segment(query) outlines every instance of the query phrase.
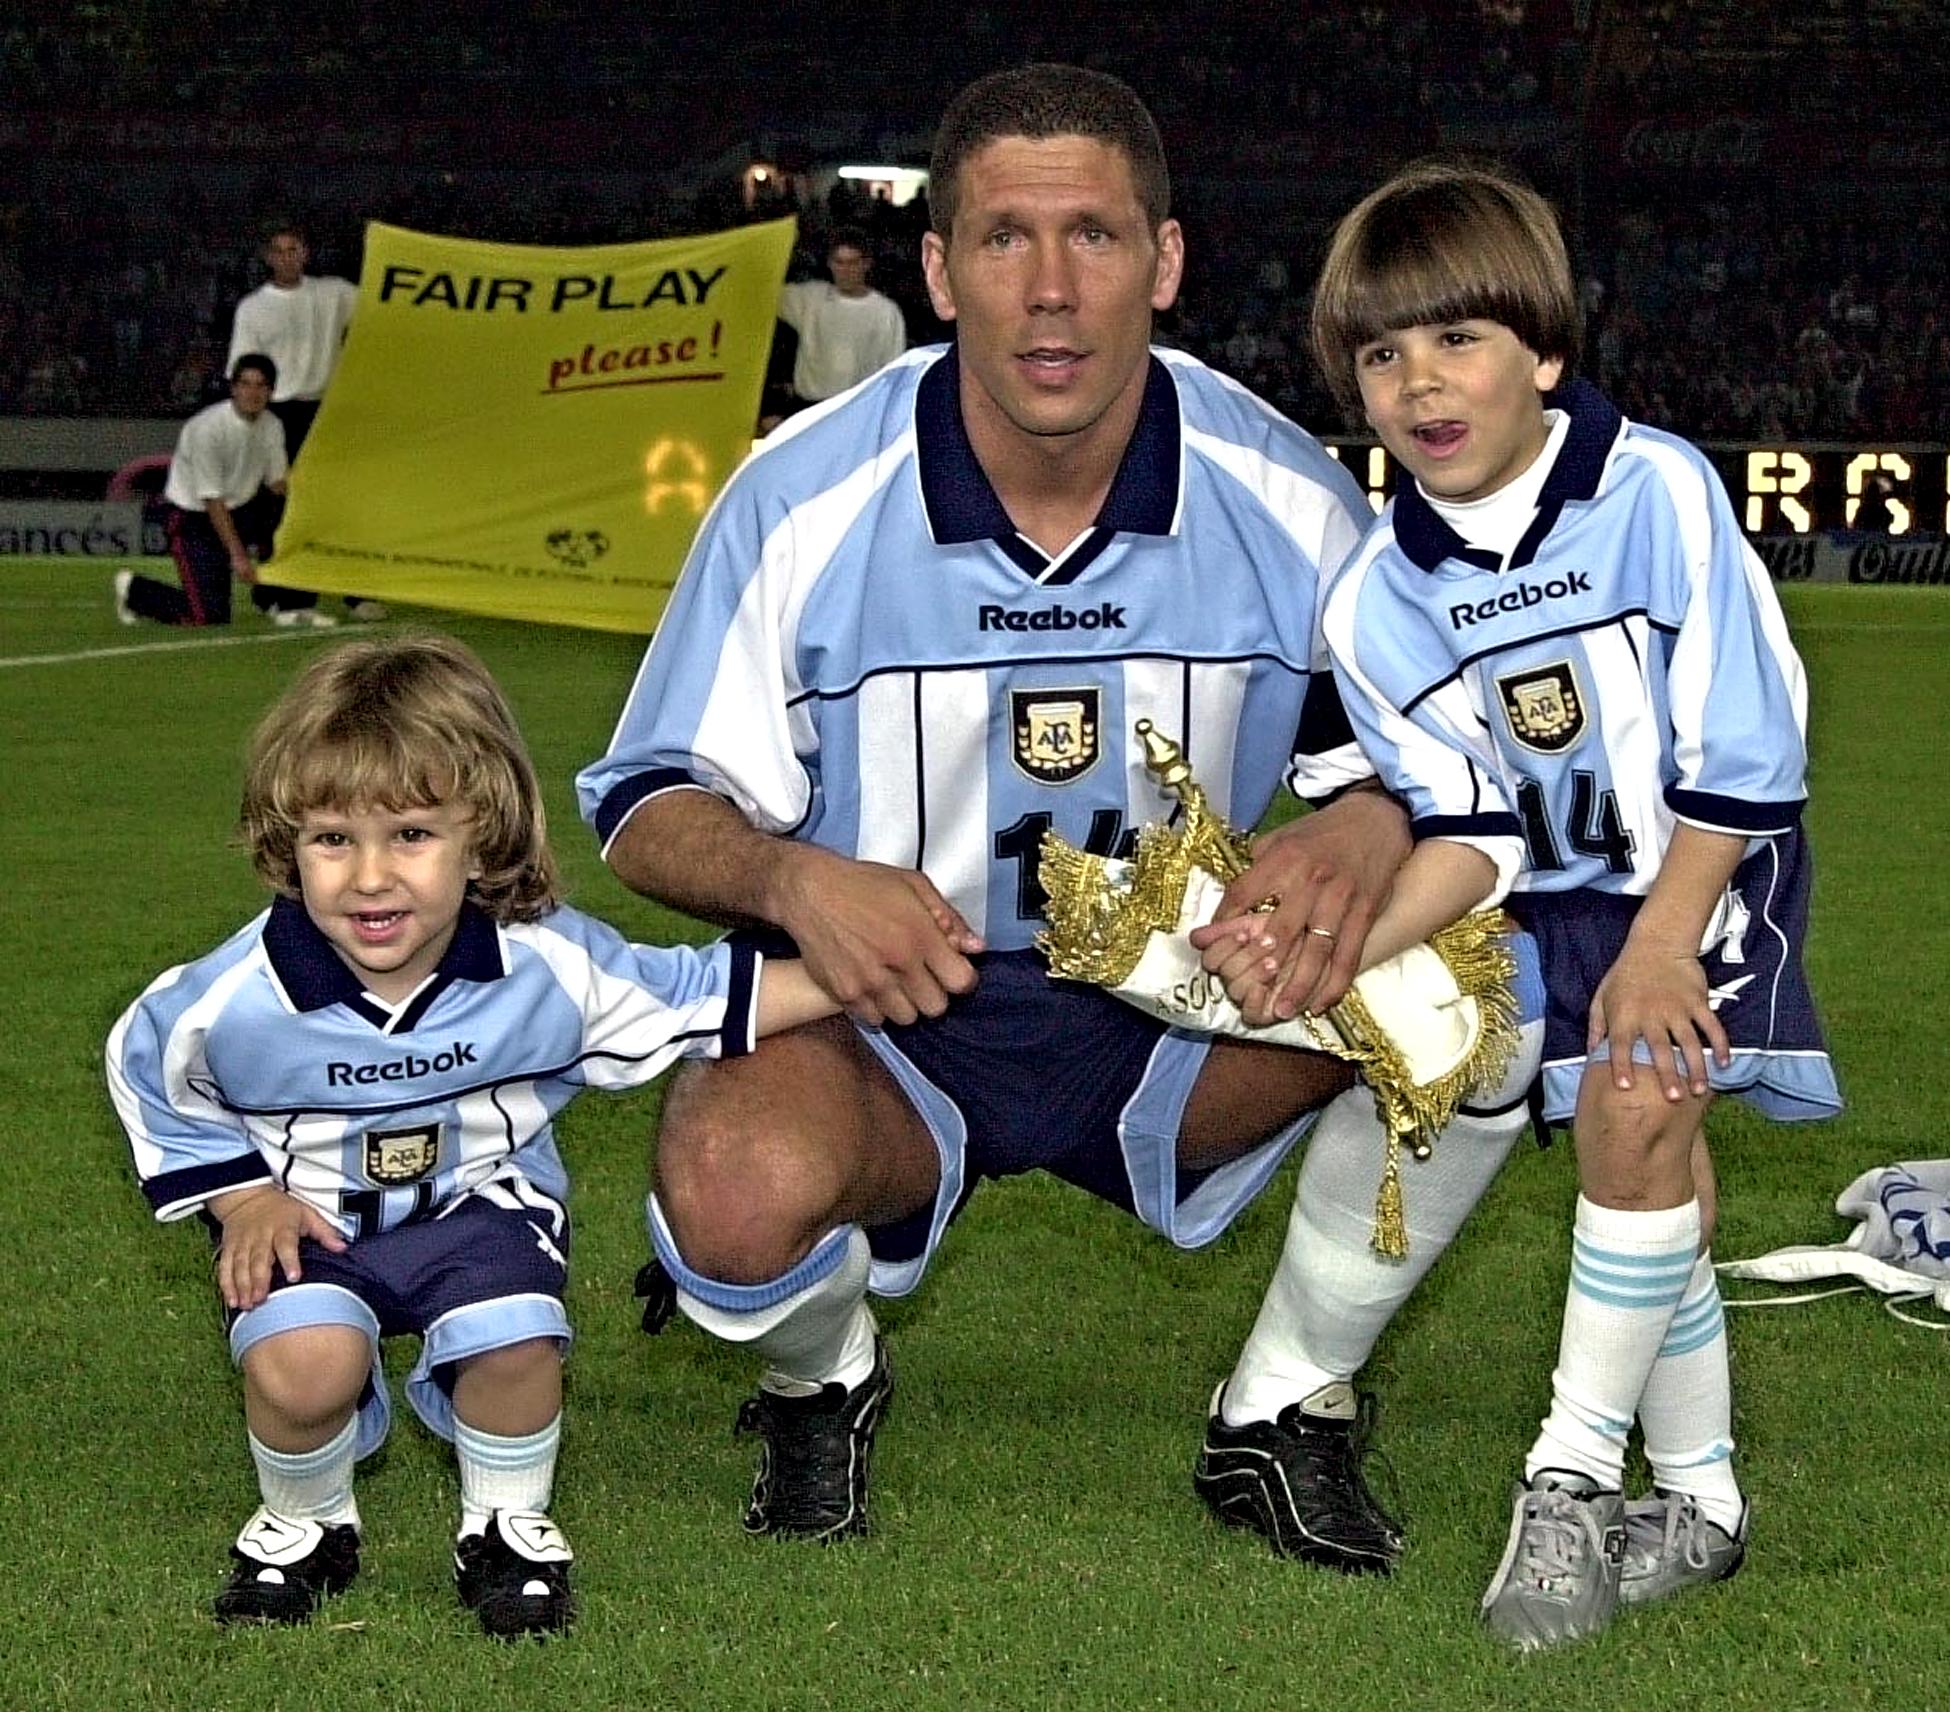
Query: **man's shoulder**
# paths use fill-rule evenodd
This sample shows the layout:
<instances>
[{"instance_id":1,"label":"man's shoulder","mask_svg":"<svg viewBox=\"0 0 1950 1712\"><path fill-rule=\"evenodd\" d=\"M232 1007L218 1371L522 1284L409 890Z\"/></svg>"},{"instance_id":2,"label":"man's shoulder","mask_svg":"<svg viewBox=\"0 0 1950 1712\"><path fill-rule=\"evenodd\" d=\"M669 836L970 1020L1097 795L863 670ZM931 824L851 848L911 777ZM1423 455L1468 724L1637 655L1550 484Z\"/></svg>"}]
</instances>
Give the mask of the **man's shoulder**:
<instances>
[{"instance_id":1,"label":"man's shoulder","mask_svg":"<svg viewBox=\"0 0 1950 1712\"><path fill-rule=\"evenodd\" d=\"M1194 450L1205 450L1243 475L1257 474L1274 485L1290 486L1294 477L1348 509L1363 524L1368 516L1360 487L1317 437L1240 383L1185 352L1158 347L1153 353L1164 363L1177 385L1183 420Z\"/></svg>"},{"instance_id":2,"label":"man's shoulder","mask_svg":"<svg viewBox=\"0 0 1950 1712\"><path fill-rule=\"evenodd\" d=\"M179 447L186 443L198 443L215 438L226 431L226 418L234 419L241 425L243 419L236 414L229 399L221 399L202 407L185 420L179 432L178 443Z\"/></svg>"},{"instance_id":3,"label":"man's shoulder","mask_svg":"<svg viewBox=\"0 0 1950 1712\"><path fill-rule=\"evenodd\" d=\"M792 415L755 447L733 480L775 481L810 493L847 478L863 464L903 450L912 440L916 393L926 372L949 351L947 345L911 348L853 388Z\"/></svg>"}]
</instances>

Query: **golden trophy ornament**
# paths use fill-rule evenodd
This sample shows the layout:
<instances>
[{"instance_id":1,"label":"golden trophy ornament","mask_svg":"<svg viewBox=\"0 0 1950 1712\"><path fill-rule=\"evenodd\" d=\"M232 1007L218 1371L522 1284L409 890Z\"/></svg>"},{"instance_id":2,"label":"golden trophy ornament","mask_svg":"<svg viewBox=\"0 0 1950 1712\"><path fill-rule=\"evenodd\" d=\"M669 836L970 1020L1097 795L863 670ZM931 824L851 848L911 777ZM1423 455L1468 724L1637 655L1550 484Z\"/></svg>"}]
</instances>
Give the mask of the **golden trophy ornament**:
<instances>
[{"instance_id":1,"label":"golden trophy ornament","mask_svg":"<svg viewBox=\"0 0 1950 1712\"><path fill-rule=\"evenodd\" d=\"M1179 805L1175 817L1141 828L1134 856L1126 861L1081 851L1052 832L1045 835L1039 868L1048 926L1036 939L1054 977L1093 983L1174 1027L1333 1054L1356 1065L1373 1093L1387 1139L1372 1242L1378 1253L1398 1258L1408 1252L1400 1189L1400 1148L1425 1159L1466 1095L1505 1076L1519 1040L1509 922L1500 910L1478 911L1358 976L1346 994L1325 1012L1258 1027L1247 1023L1186 936L1214 917L1228 883L1251 866L1250 842L1213 811L1181 747L1142 718L1135 726L1149 772Z\"/></svg>"}]
</instances>

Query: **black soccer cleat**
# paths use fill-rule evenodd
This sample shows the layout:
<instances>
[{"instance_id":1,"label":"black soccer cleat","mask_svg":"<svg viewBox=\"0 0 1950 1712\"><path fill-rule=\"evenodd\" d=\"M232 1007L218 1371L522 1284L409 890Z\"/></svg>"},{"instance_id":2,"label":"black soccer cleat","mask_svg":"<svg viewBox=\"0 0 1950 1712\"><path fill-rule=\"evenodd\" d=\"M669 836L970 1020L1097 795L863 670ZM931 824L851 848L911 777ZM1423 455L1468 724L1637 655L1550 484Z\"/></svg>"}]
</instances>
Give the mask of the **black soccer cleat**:
<instances>
[{"instance_id":1,"label":"black soccer cleat","mask_svg":"<svg viewBox=\"0 0 1950 1712\"><path fill-rule=\"evenodd\" d=\"M485 1633L503 1639L559 1633L569 1628L575 1610L568 1571L573 1555L559 1528L540 1512L496 1511L483 1532L460 1536L455 1545L455 1574L460 1601L475 1612Z\"/></svg>"},{"instance_id":2,"label":"black soccer cleat","mask_svg":"<svg viewBox=\"0 0 1950 1712\"><path fill-rule=\"evenodd\" d=\"M352 1524L323 1525L313 1520L290 1520L261 1507L247 1522L230 1552L235 1562L228 1581L214 1601L214 1614L218 1624L269 1623L293 1625L308 1622L326 1596L339 1592L355 1578L359 1565L359 1533Z\"/></svg>"},{"instance_id":3,"label":"black soccer cleat","mask_svg":"<svg viewBox=\"0 0 1950 1712\"><path fill-rule=\"evenodd\" d=\"M741 1405L735 1431L758 1433L762 1439L759 1464L744 1523L747 1533L829 1540L868 1532L869 1466L875 1430L892 1394L892 1380L884 1340L876 1339L873 1369L860 1385L848 1391L835 1381L808 1395L797 1398L763 1388Z\"/></svg>"},{"instance_id":4,"label":"black soccer cleat","mask_svg":"<svg viewBox=\"0 0 1950 1712\"><path fill-rule=\"evenodd\" d=\"M1405 1545L1400 1527L1378 1504L1360 1471L1372 1423L1373 1397L1339 1381L1284 1409L1275 1420L1227 1426L1221 1412L1224 1385L1214 1394L1204 1443L1194 1473L1194 1487L1222 1523L1260 1533L1278 1554L1348 1573L1388 1574L1394 1570Z\"/></svg>"}]
</instances>

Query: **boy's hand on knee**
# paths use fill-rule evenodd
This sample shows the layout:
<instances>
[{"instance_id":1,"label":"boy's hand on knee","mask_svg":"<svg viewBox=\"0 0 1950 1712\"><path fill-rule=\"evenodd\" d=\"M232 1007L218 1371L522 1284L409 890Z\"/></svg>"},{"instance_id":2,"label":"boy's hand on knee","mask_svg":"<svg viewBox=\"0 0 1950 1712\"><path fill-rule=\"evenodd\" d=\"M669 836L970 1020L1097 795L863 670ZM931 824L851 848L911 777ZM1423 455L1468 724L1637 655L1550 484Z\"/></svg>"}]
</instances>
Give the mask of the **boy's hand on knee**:
<instances>
[{"instance_id":1,"label":"boy's hand on knee","mask_svg":"<svg viewBox=\"0 0 1950 1712\"><path fill-rule=\"evenodd\" d=\"M256 1186L213 1199L208 1207L224 1228L216 1263L219 1288L226 1306L239 1311L256 1307L269 1296L274 1266L282 1269L287 1282L301 1279L300 1244L307 1237L334 1253L346 1250L347 1240L320 1212L299 1198L269 1186Z\"/></svg>"},{"instance_id":2,"label":"boy's hand on knee","mask_svg":"<svg viewBox=\"0 0 1950 1712\"><path fill-rule=\"evenodd\" d=\"M1621 1091L1633 1088L1636 1068L1632 1055L1637 1042L1643 1038L1652 1056L1651 1069L1668 1101L1676 1103L1687 1096L1704 1097L1709 1091L1707 1055L1724 1068L1732 1060L1728 1038L1711 1006L1709 986L1696 952L1628 943L1593 995L1587 1035L1587 1050L1605 1041L1609 1049L1611 1079Z\"/></svg>"}]
</instances>

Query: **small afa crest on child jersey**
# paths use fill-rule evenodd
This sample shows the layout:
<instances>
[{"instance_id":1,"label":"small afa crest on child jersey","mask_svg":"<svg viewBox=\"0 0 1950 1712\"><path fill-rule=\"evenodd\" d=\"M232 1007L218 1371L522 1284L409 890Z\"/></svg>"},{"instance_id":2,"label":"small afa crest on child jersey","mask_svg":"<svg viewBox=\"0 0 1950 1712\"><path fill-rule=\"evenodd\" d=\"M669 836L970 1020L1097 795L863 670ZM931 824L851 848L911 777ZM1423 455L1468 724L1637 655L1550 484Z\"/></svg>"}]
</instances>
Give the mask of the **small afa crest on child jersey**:
<instances>
[{"instance_id":1,"label":"small afa crest on child jersey","mask_svg":"<svg viewBox=\"0 0 1950 1712\"><path fill-rule=\"evenodd\" d=\"M367 1131L364 1135L364 1173L368 1180L378 1185L403 1185L417 1181L434 1169L439 1157L440 1126L436 1123L408 1129Z\"/></svg>"},{"instance_id":2,"label":"small afa crest on child jersey","mask_svg":"<svg viewBox=\"0 0 1950 1712\"><path fill-rule=\"evenodd\" d=\"M1542 666L1530 666L1496 679L1505 715L1517 743L1536 752L1556 755L1572 747L1586 730L1586 704L1571 661L1565 660Z\"/></svg>"},{"instance_id":3,"label":"small afa crest on child jersey","mask_svg":"<svg viewBox=\"0 0 1950 1712\"><path fill-rule=\"evenodd\" d=\"M1084 774L1099 759L1100 693L1096 686L1086 688L1021 690L1010 691L1014 761L1035 782L1051 785L1066 784Z\"/></svg>"}]
</instances>

